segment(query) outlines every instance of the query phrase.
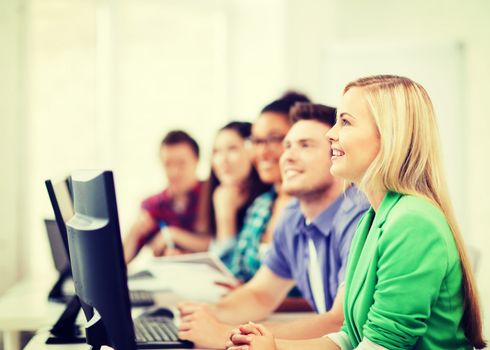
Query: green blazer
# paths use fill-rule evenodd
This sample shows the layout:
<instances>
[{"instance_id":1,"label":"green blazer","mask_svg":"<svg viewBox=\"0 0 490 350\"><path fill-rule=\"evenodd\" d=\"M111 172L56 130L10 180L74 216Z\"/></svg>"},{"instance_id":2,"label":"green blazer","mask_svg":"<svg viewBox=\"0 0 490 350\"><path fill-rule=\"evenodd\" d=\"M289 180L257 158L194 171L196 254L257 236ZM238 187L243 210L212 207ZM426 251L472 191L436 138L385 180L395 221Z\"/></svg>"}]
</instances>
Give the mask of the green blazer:
<instances>
[{"instance_id":1,"label":"green blazer","mask_svg":"<svg viewBox=\"0 0 490 350\"><path fill-rule=\"evenodd\" d=\"M463 311L462 274L459 256L452 234L445 217L439 209L427 200L414 196L388 192L385 196L377 212L370 208L360 221L352 243L346 273L346 292L344 306L345 320L342 330L347 333L354 349L365 337L373 342L389 349L473 349L467 342L460 324Z\"/></svg>"}]
</instances>

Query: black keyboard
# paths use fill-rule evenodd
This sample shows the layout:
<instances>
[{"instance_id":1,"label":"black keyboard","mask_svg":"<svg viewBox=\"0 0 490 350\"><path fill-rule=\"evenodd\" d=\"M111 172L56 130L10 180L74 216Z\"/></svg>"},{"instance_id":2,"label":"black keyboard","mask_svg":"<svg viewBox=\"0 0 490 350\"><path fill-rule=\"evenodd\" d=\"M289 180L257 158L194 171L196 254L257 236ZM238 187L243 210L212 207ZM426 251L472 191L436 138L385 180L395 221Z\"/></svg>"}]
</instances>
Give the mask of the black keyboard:
<instances>
[{"instance_id":1,"label":"black keyboard","mask_svg":"<svg viewBox=\"0 0 490 350\"><path fill-rule=\"evenodd\" d=\"M191 342L179 340L177 335L178 330L171 318L158 316L156 317L141 317L134 320L134 326L137 348L141 349L146 348L193 348L193 344Z\"/></svg>"},{"instance_id":2,"label":"black keyboard","mask_svg":"<svg viewBox=\"0 0 490 350\"><path fill-rule=\"evenodd\" d=\"M131 305L134 307L145 307L154 305L154 302L153 293L148 291L130 291L130 295Z\"/></svg>"},{"instance_id":3,"label":"black keyboard","mask_svg":"<svg viewBox=\"0 0 490 350\"><path fill-rule=\"evenodd\" d=\"M167 341L178 341L177 329L172 320L165 317L153 317L151 318L143 318L135 320L134 325L136 338L137 342L144 342Z\"/></svg>"}]
</instances>

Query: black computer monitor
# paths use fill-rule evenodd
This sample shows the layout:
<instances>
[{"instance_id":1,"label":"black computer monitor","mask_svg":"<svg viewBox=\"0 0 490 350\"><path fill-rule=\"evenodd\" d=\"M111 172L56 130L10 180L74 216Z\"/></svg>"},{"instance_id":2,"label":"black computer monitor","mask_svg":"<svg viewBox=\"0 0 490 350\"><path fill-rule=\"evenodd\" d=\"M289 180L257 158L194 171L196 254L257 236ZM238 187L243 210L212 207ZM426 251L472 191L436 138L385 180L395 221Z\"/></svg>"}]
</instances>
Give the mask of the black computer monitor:
<instances>
[{"instance_id":1,"label":"black computer monitor","mask_svg":"<svg viewBox=\"0 0 490 350\"><path fill-rule=\"evenodd\" d=\"M74 215L72 200L67 180L55 182L46 179L45 183L55 217L55 223L51 220L45 220L45 224L49 240L55 266L59 273L59 278L49 293L48 298L50 301L61 302L67 302L71 296L65 295L62 288L65 280L71 276L71 270L69 262L69 256L67 236L65 223Z\"/></svg>"},{"instance_id":2,"label":"black computer monitor","mask_svg":"<svg viewBox=\"0 0 490 350\"><path fill-rule=\"evenodd\" d=\"M47 344L55 344L78 343L85 342L85 340L76 324L76 320L80 307L80 303L77 296L69 295L65 295L63 291L63 285L66 279L71 277L71 268L69 258L69 253L67 235L65 222L67 222L74 214L68 179L62 181L56 182L49 180L45 181L46 188L48 193L55 217L55 221L51 220L45 220L46 227L56 269L59 271L59 278L49 293L48 300L67 303L65 310L50 330L52 336L47 339Z\"/></svg>"},{"instance_id":3,"label":"black computer monitor","mask_svg":"<svg viewBox=\"0 0 490 350\"><path fill-rule=\"evenodd\" d=\"M49 219L44 220L46 230L48 235L49 244L50 246L54 264L57 271L61 274L70 269L69 258L65 248L61 233L60 234L59 226L55 220Z\"/></svg>"},{"instance_id":4,"label":"black computer monitor","mask_svg":"<svg viewBox=\"0 0 490 350\"><path fill-rule=\"evenodd\" d=\"M44 182L47 190L52 207L60 237L56 242L55 246L51 245L54 250L53 255L54 259L60 258L61 250L66 255L68 264L68 244L66 227L66 223L74 214L72 199L68 179L56 182L48 179ZM69 269L69 264L64 268ZM61 239L62 246L59 244ZM51 243L51 236L50 241Z\"/></svg>"},{"instance_id":5,"label":"black computer monitor","mask_svg":"<svg viewBox=\"0 0 490 350\"><path fill-rule=\"evenodd\" d=\"M73 202L70 190L70 181L68 177L67 179L61 181L55 182L51 180L46 180L45 183L57 224L66 250L68 250L68 244L65 223L74 215Z\"/></svg>"},{"instance_id":6,"label":"black computer monitor","mask_svg":"<svg viewBox=\"0 0 490 350\"><path fill-rule=\"evenodd\" d=\"M130 309L129 294L127 284L126 266L124 261L112 171L78 171L71 176L74 201L75 215L67 222L68 239L73 278L75 283L75 290L82 303L82 307L88 321L86 329L87 343L98 349L101 345L107 345L119 350L130 349L136 349L135 338Z\"/></svg>"},{"instance_id":7,"label":"black computer monitor","mask_svg":"<svg viewBox=\"0 0 490 350\"><path fill-rule=\"evenodd\" d=\"M66 180L56 182L48 179L45 183L55 217L56 226L52 220L45 220L45 223L56 269L59 271L60 275L58 280L50 292L48 298L51 301L59 301L66 302L71 296L65 295L62 288L64 283L67 278L71 277L71 271L66 223L74 214L72 190L71 178L69 176ZM130 296L133 307L146 307L155 304L151 292L135 291ZM152 278L154 277L148 270L143 270L131 275L130 279Z\"/></svg>"}]
</instances>

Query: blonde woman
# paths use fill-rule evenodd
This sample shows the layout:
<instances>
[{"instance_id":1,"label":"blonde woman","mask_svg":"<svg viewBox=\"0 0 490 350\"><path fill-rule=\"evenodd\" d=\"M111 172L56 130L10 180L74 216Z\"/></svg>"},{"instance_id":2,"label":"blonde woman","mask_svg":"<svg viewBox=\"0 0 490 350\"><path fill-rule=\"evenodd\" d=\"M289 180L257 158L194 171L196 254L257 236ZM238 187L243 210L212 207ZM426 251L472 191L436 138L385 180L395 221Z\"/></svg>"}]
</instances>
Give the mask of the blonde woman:
<instances>
[{"instance_id":1,"label":"blonde woman","mask_svg":"<svg viewBox=\"0 0 490 350\"><path fill-rule=\"evenodd\" d=\"M450 204L442 168L437 126L431 100L423 87L409 79L396 76L372 76L349 83L344 90L343 100L338 112L336 125L326 134L331 143L332 157L332 174L353 182L366 194L372 206L360 221L352 244L347 268L344 303L345 320L341 331L321 338L301 341L275 340L264 326L252 324L245 325L232 335L228 350L245 349L261 350L283 349L469 349L486 347L482 335L481 317L475 285L460 233Z\"/></svg>"}]
</instances>

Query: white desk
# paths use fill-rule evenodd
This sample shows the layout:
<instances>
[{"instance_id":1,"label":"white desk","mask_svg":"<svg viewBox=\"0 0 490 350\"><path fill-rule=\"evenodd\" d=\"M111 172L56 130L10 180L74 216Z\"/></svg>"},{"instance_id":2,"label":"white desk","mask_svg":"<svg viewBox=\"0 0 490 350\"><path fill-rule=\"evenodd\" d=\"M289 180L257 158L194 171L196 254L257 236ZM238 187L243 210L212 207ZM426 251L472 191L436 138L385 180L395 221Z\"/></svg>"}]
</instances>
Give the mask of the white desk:
<instances>
[{"instance_id":1,"label":"white desk","mask_svg":"<svg viewBox=\"0 0 490 350\"><path fill-rule=\"evenodd\" d=\"M4 350L20 350L20 335L22 331L28 331L35 332L41 329L49 330L59 317L65 308L64 304L48 302L47 297L51 285L50 281L35 279L22 281L10 288L5 294L0 297L0 330L3 334L3 342ZM163 292L155 294L155 300L158 305L166 306L175 305L188 298L178 297L176 294ZM141 312L141 309L132 309L137 311Z\"/></svg>"},{"instance_id":2,"label":"white desk","mask_svg":"<svg viewBox=\"0 0 490 350\"><path fill-rule=\"evenodd\" d=\"M20 350L20 335L22 331L26 331L35 332L42 328L49 329L57 320L65 308L64 304L48 302L47 297L50 289L54 280L51 277L43 280L39 278L23 280L12 287L3 295L0 298L0 330L3 334L3 344L4 350ZM183 299L166 293L155 295L156 302L161 305L174 305Z\"/></svg>"},{"instance_id":3,"label":"white desk","mask_svg":"<svg viewBox=\"0 0 490 350\"><path fill-rule=\"evenodd\" d=\"M89 350L89 346L85 344L64 345L48 345L44 343L49 335L47 330L45 331L41 331L37 334L31 340L23 350L66 350ZM281 322L293 320L305 316L313 314L311 313L279 313L271 316L268 320L275 322ZM111 348L107 347L103 347L103 349L111 350ZM195 348L195 350L209 350L207 349L201 349Z\"/></svg>"},{"instance_id":4,"label":"white desk","mask_svg":"<svg viewBox=\"0 0 490 350\"><path fill-rule=\"evenodd\" d=\"M69 344L54 345L50 345L44 344L48 336L48 332L41 332L34 336L24 349L25 350L84 350L88 350L91 348L86 344L75 344L67 345ZM113 350L109 347L102 347L102 349L107 350ZM194 349L197 350L208 350L206 349ZM177 350L183 350L181 349L174 349Z\"/></svg>"},{"instance_id":5,"label":"white desk","mask_svg":"<svg viewBox=\"0 0 490 350\"><path fill-rule=\"evenodd\" d=\"M56 279L54 275L49 275L21 281L8 290L5 294L0 297L0 330L3 334L3 340L4 350L20 350L20 333L25 330L34 332L42 328L48 329L54 324L65 308L64 304L51 303L47 301L48 293ZM173 267L170 272L168 266L162 266L157 265L168 277L147 282L142 280L130 282L130 288L148 290L157 290L161 287L165 288L172 285L181 297L167 293L158 293L155 298L157 304L165 306L174 305L183 300L196 300L204 296L203 301L211 302L218 297L220 288L213 285L210 279L203 274L199 274L200 270L195 270L193 274L183 275L182 268ZM194 288L187 288L192 284L188 279L199 279L199 286L207 285L207 289L203 287L199 291ZM155 274L160 270L156 269Z\"/></svg>"},{"instance_id":6,"label":"white desk","mask_svg":"<svg viewBox=\"0 0 490 350\"><path fill-rule=\"evenodd\" d=\"M89 348L85 345L48 345L44 343L48 336L48 331L56 321L65 308L65 304L48 303L47 298L48 292L54 282L53 276L22 281L7 291L0 299L0 332L3 332L4 340L4 350L20 350L20 332L43 330L28 343L26 350L56 350L60 349L85 350ZM189 266L185 268L185 272L175 266L161 267L162 274L165 273L165 278L161 278L156 286L168 287L172 284L173 292L158 292L155 296L156 304L164 306L175 305L184 300L198 300L210 302L216 301L223 289L213 284L214 278L205 278L206 273L201 273L198 267L191 275ZM272 321L296 318L303 315L297 313L289 314L282 313L271 316ZM130 283L134 289L147 289L140 283ZM194 287L199 284L199 288Z\"/></svg>"},{"instance_id":7,"label":"white desk","mask_svg":"<svg viewBox=\"0 0 490 350\"><path fill-rule=\"evenodd\" d=\"M45 280L35 279L37 280L24 280L15 285L0 297L0 330L3 334L4 350L20 350L20 333L23 331L37 331L39 328L52 326L64 309L64 304L48 303L47 297L50 286L51 279Z\"/></svg>"}]
</instances>

